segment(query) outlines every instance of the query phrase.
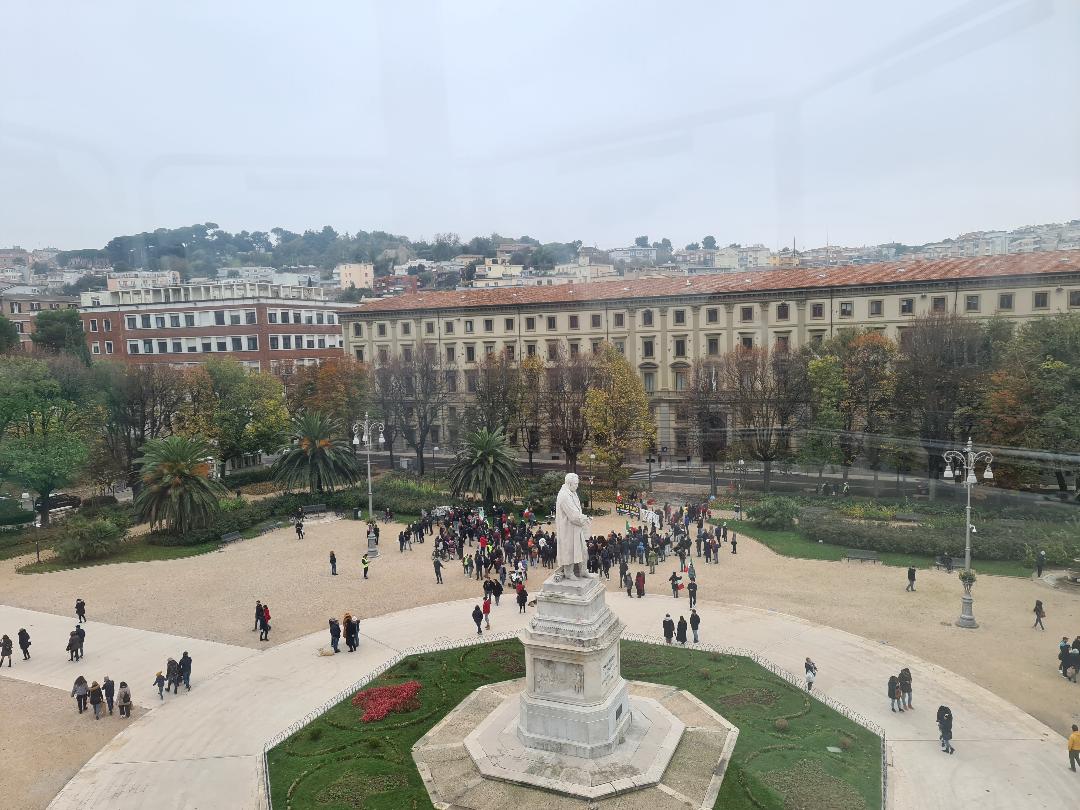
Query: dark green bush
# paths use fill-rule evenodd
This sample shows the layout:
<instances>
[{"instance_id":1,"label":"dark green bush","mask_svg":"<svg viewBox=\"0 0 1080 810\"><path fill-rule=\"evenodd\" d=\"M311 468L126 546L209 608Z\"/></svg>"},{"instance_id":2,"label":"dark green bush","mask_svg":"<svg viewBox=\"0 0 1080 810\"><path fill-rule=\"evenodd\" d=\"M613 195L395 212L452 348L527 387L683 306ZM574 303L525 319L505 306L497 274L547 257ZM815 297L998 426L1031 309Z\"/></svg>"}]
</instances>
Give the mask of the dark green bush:
<instances>
[{"instance_id":1,"label":"dark green bush","mask_svg":"<svg viewBox=\"0 0 1080 810\"><path fill-rule=\"evenodd\" d=\"M108 506L117 506L118 500L114 495L100 495L98 496L92 496L83 500L81 504L81 509L80 513L85 514L86 509L93 509Z\"/></svg>"},{"instance_id":2,"label":"dark green bush","mask_svg":"<svg viewBox=\"0 0 1080 810\"><path fill-rule=\"evenodd\" d=\"M76 516L63 523L61 535L54 548L60 560L67 563L74 563L105 558L114 554L123 540L126 530L106 518L97 518L89 520Z\"/></svg>"},{"instance_id":3,"label":"dark green bush","mask_svg":"<svg viewBox=\"0 0 1080 810\"><path fill-rule=\"evenodd\" d=\"M23 509L20 503L14 499L2 498L0 501L0 525L7 526L15 526L33 522L36 516L34 512Z\"/></svg>"},{"instance_id":4,"label":"dark green bush","mask_svg":"<svg viewBox=\"0 0 1080 810\"><path fill-rule=\"evenodd\" d=\"M767 529L776 531L792 529L799 515L799 506L795 500L784 497L769 497L754 505L747 511L747 517L754 525Z\"/></svg>"},{"instance_id":5,"label":"dark green bush","mask_svg":"<svg viewBox=\"0 0 1080 810\"><path fill-rule=\"evenodd\" d=\"M224 477L222 483L231 490L248 484L262 482L272 480L271 467L268 466L264 467L255 467L230 473Z\"/></svg>"}]
</instances>

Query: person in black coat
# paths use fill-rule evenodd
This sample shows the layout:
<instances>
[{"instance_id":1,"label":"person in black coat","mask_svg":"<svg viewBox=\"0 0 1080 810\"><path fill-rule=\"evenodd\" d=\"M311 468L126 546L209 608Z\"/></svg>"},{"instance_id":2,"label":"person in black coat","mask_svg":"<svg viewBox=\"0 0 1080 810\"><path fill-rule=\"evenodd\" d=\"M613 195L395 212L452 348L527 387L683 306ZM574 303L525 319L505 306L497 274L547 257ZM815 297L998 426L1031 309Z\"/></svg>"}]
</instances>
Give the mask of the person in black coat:
<instances>
[{"instance_id":1,"label":"person in black coat","mask_svg":"<svg viewBox=\"0 0 1080 810\"><path fill-rule=\"evenodd\" d=\"M186 691L190 691L190 679L192 668L192 659L187 651L184 651L179 663L179 674L185 686Z\"/></svg>"},{"instance_id":2,"label":"person in black coat","mask_svg":"<svg viewBox=\"0 0 1080 810\"><path fill-rule=\"evenodd\" d=\"M517 592L517 605L518 603L520 613L525 613L528 597L528 591L522 586Z\"/></svg>"},{"instance_id":3,"label":"person in black coat","mask_svg":"<svg viewBox=\"0 0 1080 810\"><path fill-rule=\"evenodd\" d=\"M329 620L329 629L331 641L331 646L334 653L339 653L339 642L341 634L341 629L339 623L335 618L331 617Z\"/></svg>"},{"instance_id":4,"label":"person in black coat","mask_svg":"<svg viewBox=\"0 0 1080 810\"><path fill-rule=\"evenodd\" d=\"M483 613L479 605L476 605L472 613L472 619L476 625L478 634L482 634Z\"/></svg>"},{"instance_id":5,"label":"person in black coat","mask_svg":"<svg viewBox=\"0 0 1080 810\"><path fill-rule=\"evenodd\" d=\"M937 714L937 723L939 728L941 747L942 752L951 754L955 752L955 748L951 745L953 718L951 711L947 706L943 705L939 707Z\"/></svg>"},{"instance_id":6,"label":"person in black coat","mask_svg":"<svg viewBox=\"0 0 1080 810\"><path fill-rule=\"evenodd\" d=\"M675 630L675 626L670 614L666 614L662 624L664 637L667 644L671 644Z\"/></svg>"},{"instance_id":7,"label":"person in black coat","mask_svg":"<svg viewBox=\"0 0 1080 810\"><path fill-rule=\"evenodd\" d=\"M108 713L112 716L114 707L115 683L106 675L103 680L102 685L102 690L107 705Z\"/></svg>"},{"instance_id":8,"label":"person in black coat","mask_svg":"<svg viewBox=\"0 0 1080 810\"><path fill-rule=\"evenodd\" d=\"M700 617L694 609L691 609L691 615L689 620L689 624L693 635L694 644L699 642L699 635Z\"/></svg>"},{"instance_id":9,"label":"person in black coat","mask_svg":"<svg viewBox=\"0 0 1080 810\"><path fill-rule=\"evenodd\" d=\"M19 630L18 635L18 643L23 655L23 660L30 660L29 648L31 645L30 637L27 631L24 628Z\"/></svg>"},{"instance_id":10,"label":"person in black coat","mask_svg":"<svg viewBox=\"0 0 1080 810\"><path fill-rule=\"evenodd\" d=\"M684 617L680 616L676 630L675 638L681 645L685 645L687 638L687 623Z\"/></svg>"}]
</instances>

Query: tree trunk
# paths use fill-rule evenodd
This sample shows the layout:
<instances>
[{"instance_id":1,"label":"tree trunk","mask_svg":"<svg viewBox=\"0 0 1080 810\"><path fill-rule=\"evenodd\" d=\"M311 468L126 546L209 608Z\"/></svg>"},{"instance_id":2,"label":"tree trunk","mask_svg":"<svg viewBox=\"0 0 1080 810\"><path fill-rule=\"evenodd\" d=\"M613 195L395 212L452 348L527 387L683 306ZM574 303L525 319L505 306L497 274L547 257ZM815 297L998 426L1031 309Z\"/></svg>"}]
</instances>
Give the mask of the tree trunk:
<instances>
[{"instance_id":1,"label":"tree trunk","mask_svg":"<svg viewBox=\"0 0 1080 810\"><path fill-rule=\"evenodd\" d=\"M417 472L418 476L422 477L425 473L424 456L424 447L421 445L417 445L416 450Z\"/></svg>"},{"instance_id":2,"label":"tree trunk","mask_svg":"<svg viewBox=\"0 0 1080 810\"><path fill-rule=\"evenodd\" d=\"M39 493L42 506L38 511L40 519L40 527L44 528L48 526L50 522L49 495L51 495L51 491Z\"/></svg>"},{"instance_id":3,"label":"tree trunk","mask_svg":"<svg viewBox=\"0 0 1080 810\"><path fill-rule=\"evenodd\" d=\"M528 450L528 454L529 474L532 478L535 474L534 469L534 454L532 450Z\"/></svg>"},{"instance_id":4,"label":"tree trunk","mask_svg":"<svg viewBox=\"0 0 1080 810\"><path fill-rule=\"evenodd\" d=\"M716 466L715 462L709 462L710 478L710 493L713 497L717 496L717 483Z\"/></svg>"},{"instance_id":5,"label":"tree trunk","mask_svg":"<svg viewBox=\"0 0 1080 810\"><path fill-rule=\"evenodd\" d=\"M763 491L767 493L770 491L771 483L772 459L767 459L763 461Z\"/></svg>"},{"instance_id":6,"label":"tree trunk","mask_svg":"<svg viewBox=\"0 0 1080 810\"><path fill-rule=\"evenodd\" d=\"M1054 475L1060 492L1065 493L1068 491L1064 473L1060 470L1055 470Z\"/></svg>"},{"instance_id":7,"label":"tree trunk","mask_svg":"<svg viewBox=\"0 0 1080 810\"><path fill-rule=\"evenodd\" d=\"M873 497L878 498L880 495L879 472L878 468L873 468Z\"/></svg>"}]
</instances>

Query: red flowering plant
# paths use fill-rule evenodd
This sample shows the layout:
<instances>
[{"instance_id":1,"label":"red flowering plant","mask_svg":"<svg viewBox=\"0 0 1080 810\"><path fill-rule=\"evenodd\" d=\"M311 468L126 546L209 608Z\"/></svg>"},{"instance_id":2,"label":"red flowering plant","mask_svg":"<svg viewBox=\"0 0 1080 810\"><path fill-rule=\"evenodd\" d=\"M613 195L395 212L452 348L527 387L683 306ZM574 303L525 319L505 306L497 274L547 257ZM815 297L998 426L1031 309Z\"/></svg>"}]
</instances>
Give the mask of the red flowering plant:
<instances>
[{"instance_id":1,"label":"red flowering plant","mask_svg":"<svg viewBox=\"0 0 1080 810\"><path fill-rule=\"evenodd\" d=\"M363 710L360 722L367 723L383 719L390 713L399 713L411 711L421 707L418 694L423 686L417 681L413 680L399 685L367 688L356 693L351 700L353 705Z\"/></svg>"}]
</instances>

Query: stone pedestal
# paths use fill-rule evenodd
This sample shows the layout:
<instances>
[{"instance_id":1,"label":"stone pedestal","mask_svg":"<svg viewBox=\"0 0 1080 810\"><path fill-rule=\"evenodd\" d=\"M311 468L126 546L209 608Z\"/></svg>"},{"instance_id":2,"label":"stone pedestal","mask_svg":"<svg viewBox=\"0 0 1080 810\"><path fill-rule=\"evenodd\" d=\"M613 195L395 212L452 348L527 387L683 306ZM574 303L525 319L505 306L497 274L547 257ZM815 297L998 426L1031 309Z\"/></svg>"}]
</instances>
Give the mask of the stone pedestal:
<instances>
[{"instance_id":1,"label":"stone pedestal","mask_svg":"<svg viewBox=\"0 0 1080 810\"><path fill-rule=\"evenodd\" d=\"M626 683L621 674L619 639L622 631L622 623L606 604L603 584L595 577L555 581L554 576L546 580L537 597L537 612L522 634L526 663L525 691L521 694L517 736L525 747L588 759L604 757L612 753L623 739L631 722L631 708Z\"/></svg>"}]
</instances>

